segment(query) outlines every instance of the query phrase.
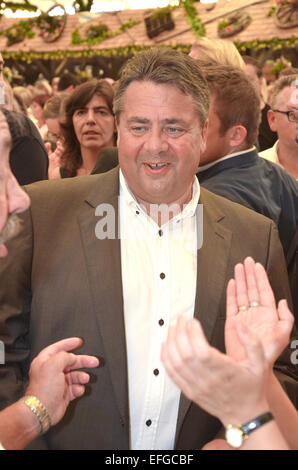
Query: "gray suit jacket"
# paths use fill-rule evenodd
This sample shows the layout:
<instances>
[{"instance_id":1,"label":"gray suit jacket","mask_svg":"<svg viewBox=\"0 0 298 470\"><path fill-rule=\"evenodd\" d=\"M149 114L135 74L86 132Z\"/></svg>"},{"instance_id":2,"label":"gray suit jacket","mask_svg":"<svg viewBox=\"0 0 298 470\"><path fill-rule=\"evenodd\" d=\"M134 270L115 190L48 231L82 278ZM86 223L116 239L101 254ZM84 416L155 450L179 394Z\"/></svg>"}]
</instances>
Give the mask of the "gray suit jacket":
<instances>
[{"instance_id":1,"label":"gray suit jacket","mask_svg":"<svg viewBox=\"0 0 298 470\"><path fill-rule=\"evenodd\" d=\"M6 342L6 364L0 368L0 403L2 408L22 395L30 361L46 345L68 336L81 336L85 342L80 352L99 356L102 365L95 371L87 394L70 405L63 420L48 432L45 438L47 447L54 449L129 449L129 417L126 348L124 327L120 253L120 241L116 239L98 240L95 235L95 227L98 220L94 210L99 204L108 203L114 207L117 221L119 188L118 167L105 174L39 183L26 187L32 201L31 208L23 214L24 230L8 247L11 255L0 261L0 339ZM200 319L207 338L213 346L224 351L225 291L228 280L233 276L233 266L249 255L266 267L277 298L289 297L285 263L276 228L270 220L243 207L201 189L200 201L204 208L204 243L198 254L198 268L195 316ZM219 422L182 396L177 424L176 449L198 449L214 438L220 427ZM295 394L295 385L289 363L281 361L279 365L280 371L285 372Z\"/></svg>"}]
</instances>

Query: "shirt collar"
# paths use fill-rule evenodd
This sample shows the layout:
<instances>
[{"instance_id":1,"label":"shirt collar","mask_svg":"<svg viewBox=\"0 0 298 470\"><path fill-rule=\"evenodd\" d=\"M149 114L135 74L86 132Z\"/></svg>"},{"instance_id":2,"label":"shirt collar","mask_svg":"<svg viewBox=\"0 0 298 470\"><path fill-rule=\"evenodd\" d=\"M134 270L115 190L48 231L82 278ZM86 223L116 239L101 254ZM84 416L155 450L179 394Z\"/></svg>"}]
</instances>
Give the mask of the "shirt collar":
<instances>
[{"instance_id":1,"label":"shirt collar","mask_svg":"<svg viewBox=\"0 0 298 470\"><path fill-rule=\"evenodd\" d=\"M251 147L251 148L236 152L229 154L223 157L216 160L205 165L199 166L198 171L199 172L200 172L204 171L213 166L219 162L241 155L245 153L247 153L256 150L256 148L255 146Z\"/></svg>"},{"instance_id":2,"label":"shirt collar","mask_svg":"<svg viewBox=\"0 0 298 470\"><path fill-rule=\"evenodd\" d=\"M172 220L182 219L186 217L190 217L194 215L196 211L198 205L200 194L200 185L197 178L195 176L192 188L192 197L190 201L184 206L183 211L175 216ZM134 210L143 211L129 187L120 167L119 173L120 189L120 195L124 200L124 202Z\"/></svg>"}]
</instances>

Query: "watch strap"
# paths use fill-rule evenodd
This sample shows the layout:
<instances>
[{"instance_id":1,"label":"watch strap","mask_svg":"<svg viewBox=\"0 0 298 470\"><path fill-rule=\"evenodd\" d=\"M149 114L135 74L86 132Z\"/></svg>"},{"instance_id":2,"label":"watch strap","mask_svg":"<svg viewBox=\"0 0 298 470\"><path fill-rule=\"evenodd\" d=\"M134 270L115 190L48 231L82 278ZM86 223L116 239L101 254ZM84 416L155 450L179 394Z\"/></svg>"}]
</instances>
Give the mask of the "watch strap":
<instances>
[{"instance_id":1,"label":"watch strap","mask_svg":"<svg viewBox=\"0 0 298 470\"><path fill-rule=\"evenodd\" d=\"M274 418L271 412L267 412L261 415L260 415L241 426L240 428L246 436L248 435L255 430L268 422L274 419Z\"/></svg>"}]
</instances>

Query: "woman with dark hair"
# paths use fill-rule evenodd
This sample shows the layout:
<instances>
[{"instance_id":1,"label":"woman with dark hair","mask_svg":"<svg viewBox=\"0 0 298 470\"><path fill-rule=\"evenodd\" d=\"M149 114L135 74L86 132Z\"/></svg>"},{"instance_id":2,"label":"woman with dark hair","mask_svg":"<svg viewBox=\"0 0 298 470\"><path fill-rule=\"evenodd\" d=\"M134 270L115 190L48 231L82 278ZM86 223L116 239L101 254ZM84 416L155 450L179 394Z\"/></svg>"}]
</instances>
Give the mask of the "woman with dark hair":
<instances>
[{"instance_id":1,"label":"woman with dark hair","mask_svg":"<svg viewBox=\"0 0 298 470\"><path fill-rule=\"evenodd\" d=\"M70 177L90 174L98 160L99 153L102 148L115 145L116 129L112 107L114 94L112 87L104 80L91 79L77 87L72 93L65 103L63 116L60 122L60 126L64 139L63 143L64 149L61 159L61 167L55 170L52 177L56 178L63 177Z\"/></svg>"}]
</instances>

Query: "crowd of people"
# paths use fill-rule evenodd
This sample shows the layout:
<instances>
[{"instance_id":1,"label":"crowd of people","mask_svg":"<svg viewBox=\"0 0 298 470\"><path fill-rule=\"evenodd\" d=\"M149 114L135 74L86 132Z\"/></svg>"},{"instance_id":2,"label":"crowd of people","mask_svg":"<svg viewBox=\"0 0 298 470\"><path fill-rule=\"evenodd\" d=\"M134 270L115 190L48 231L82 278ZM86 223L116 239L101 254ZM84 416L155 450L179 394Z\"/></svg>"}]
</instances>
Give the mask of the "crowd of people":
<instances>
[{"instance_id":1,"label":"crowd of people","mask_svg":"<svg viewBox=\"0 0 298 470\"><path fill-rule=\"evenodd\" d=\"M5 344L5 361L0 367L0 441L3 449L31 448L36 449L298 449L298 373L292 345L297 343L298 309L297 295L298 275L297 241L298 199L298 71L292 68L277 80L268 96L257 60L241 56L229 41L210 41L205 38L195 43L189 55L163 47L137 54L125 64L116 83L94 78L79 85L68 75L49 83L40 80L30 99L26 89L13 90L6 84L0 119L0 340ZM89 375L80 368L94 368L88 395L83 396ZM217 439L222 426L225 430L225 439Z\"/></svg>"}]
</instances>

